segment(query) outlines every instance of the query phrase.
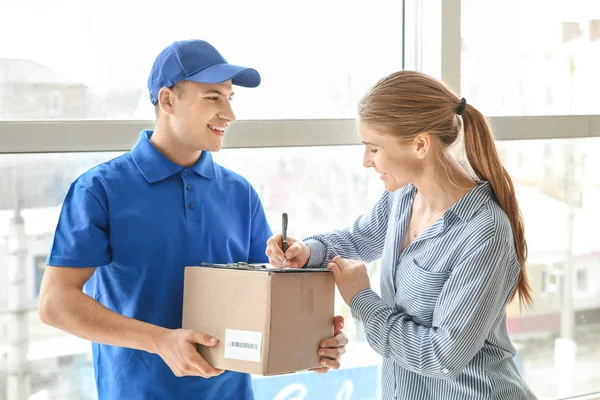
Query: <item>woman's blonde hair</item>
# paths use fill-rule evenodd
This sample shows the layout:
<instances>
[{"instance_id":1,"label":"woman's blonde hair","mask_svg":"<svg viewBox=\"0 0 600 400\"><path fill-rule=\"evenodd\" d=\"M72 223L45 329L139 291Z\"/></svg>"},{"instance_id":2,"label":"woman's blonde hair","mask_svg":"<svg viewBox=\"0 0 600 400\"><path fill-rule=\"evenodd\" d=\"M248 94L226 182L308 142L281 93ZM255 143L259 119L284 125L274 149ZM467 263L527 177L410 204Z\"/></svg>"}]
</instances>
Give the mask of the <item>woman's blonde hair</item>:
<instances>
[{"instance_id":1,"label":"woman's blonde hair","mask_svg":"<svg viewBox=\"0 0 600 400\"><path fill-rule=\"evenodd\" d=\"M516 291L513 297L518 293L520 300L527 305L532 304L532 294L526 273L527 245L524 232L524 223L518 204L512 180L502 164L496 149L491 129L483 115L475 108L459 98L443 83L422 73L411 71L400 71L389 75L376 83L361 100L358 107L358 116L361 123L381 129L383 133L403 139L411 139L422 133L427 133L438 138L444 149L445 158L459 167L460 172L471 176L476 180L489 181L499 203L507 214L511 224L518 261L521 269ZM450 155L450 149L463 153L464 163ZM454 149L460 140L461 144L460 149ZM462 121L457 114L462 116Z\"/></svg>"}]
</instances>

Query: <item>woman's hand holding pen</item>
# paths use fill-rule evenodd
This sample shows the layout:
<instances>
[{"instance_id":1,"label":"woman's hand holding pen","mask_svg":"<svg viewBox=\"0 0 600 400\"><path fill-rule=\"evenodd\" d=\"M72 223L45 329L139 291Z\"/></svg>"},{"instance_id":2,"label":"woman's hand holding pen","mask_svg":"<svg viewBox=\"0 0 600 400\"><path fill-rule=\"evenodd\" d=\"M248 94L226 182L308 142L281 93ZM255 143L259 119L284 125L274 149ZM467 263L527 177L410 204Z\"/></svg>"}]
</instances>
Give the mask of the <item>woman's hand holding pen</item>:
<instances>
[{"instance_id":1,"label":"woman's hand holding pen","mask_svg":"<svg viewBox=\"0 0 600 400\"><path fill-rule=\"evenodd\" d=\"M284 255L282 248L282 234L276 234L267 240L267 247L265 253L269 259L270 264L277 268L282 268L286 267L295 268L301 268L307 265L310 255L310 248L302 242L290 237L287 237L288 248ZM284 258L285 260L285 267L284 264Z\"/></svg>"}]
</instances>

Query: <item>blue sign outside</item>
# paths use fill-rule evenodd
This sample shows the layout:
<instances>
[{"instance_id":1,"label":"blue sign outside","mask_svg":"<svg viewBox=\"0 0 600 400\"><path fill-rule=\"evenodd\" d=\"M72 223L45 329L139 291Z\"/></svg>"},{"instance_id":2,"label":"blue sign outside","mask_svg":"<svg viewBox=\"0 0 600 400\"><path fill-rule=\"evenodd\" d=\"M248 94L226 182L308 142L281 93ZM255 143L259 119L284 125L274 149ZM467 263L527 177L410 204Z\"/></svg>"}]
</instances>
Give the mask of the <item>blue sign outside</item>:
<instances>
[{"instance_id":1,"label":"blue sign outside","mask_svg":"<svg viewBox=\"0 0 600 400\"><path fill-rule=\"evenodd\" d=\"M343 368L339 370L332 370L325 374L320 374L308 372L267 377L253 377L253 382L256 400L379 400L379 366L372 365L355 368Z\"/></svg>"}]
</instances>

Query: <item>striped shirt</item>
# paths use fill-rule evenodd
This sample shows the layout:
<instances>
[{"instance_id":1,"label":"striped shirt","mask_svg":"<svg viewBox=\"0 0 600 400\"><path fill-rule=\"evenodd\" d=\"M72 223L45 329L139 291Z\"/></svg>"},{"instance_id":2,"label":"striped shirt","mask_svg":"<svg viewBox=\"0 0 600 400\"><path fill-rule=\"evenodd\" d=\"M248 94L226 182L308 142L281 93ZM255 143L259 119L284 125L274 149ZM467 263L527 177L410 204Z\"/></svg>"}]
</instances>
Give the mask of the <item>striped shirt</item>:
<instances>
[{"instance_id":1,"label":"striped shirt","mask_svg":"<svg viewBox=\"0 0 600 400\"><path fill-rule=\"evenodd\" d=\"M519 374L513 359L516 353L508 334L505 309L516 287L520 269L517 259L509 219L498 203L488 182L482 182L460 199L402 252L401 248L409 223L416 187L410 184L392 193L385 192L371 211L361 216L348 228L310 237L304 240L312 248L308 266L325 266L335 255L369 262L381 258L381 297L370 289L362 291L353 298L350 305L353 316L363 322L367 340L372 348L383 357L382 370L382 400L401 399L446 399L450 400L501 399L511 400L536 399Z\"/></svg>"}]
</instances>

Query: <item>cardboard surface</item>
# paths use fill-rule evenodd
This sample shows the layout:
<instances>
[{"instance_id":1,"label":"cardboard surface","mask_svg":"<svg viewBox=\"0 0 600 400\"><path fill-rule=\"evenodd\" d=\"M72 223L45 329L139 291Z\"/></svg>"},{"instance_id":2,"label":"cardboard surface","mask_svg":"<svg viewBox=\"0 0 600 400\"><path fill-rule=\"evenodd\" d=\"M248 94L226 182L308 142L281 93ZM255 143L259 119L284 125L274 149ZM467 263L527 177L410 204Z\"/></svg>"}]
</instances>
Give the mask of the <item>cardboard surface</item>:
<instances>
[{"instance_id":1,"label":"cardboard surface","mask_svg":"<svg viewBox=\"0 0 600 400\"><path fill-rule=\"evenodd\" d=\"M333 336L334 301L335 287L332 273L326 269L280 269L227 266L193 266L185 268L183 317L182 327L206 333L219 339L219 344L214 347L199 346L199 351L210 364L217 368L260 375L274 375L288 373L320 367L318 349L320 341Z\"/></svg>"}]
</instances>

